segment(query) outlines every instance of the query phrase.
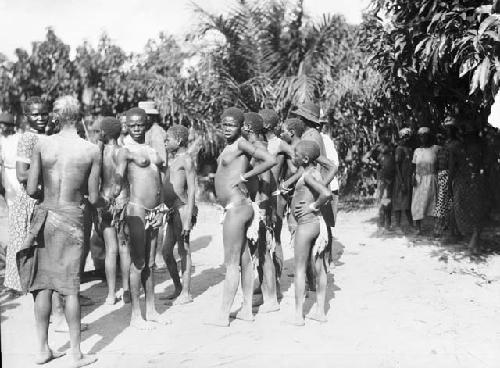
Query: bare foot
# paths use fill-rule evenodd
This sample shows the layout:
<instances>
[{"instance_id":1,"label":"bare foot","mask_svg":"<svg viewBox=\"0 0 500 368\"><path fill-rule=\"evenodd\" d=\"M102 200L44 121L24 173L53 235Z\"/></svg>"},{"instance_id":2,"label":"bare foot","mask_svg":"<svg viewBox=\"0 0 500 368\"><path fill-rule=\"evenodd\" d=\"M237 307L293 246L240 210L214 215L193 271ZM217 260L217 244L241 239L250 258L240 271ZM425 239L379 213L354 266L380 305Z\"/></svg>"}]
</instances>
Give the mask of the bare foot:
<instances>
[{"instance_id":1,"label":"bare foot","mask_svg":"<svg viewBox=\"0 0 500 368\"><path fill-rule=\"evenodd\" d=\"M173 302L173 305L180 305L187 304L193 302L192 296L189 294L185 294L181 293L177 299Z\"/></svg>"},{"instance_id":2,"label":"bare foot","mask_svg":"<svg viewBox=\"0 0 500 368\"><path fill-rule=\"evenodd\" d=\"M55 332L64 333L68 333L69 331L69 327L65 321L63 320L62 322L58 322L55 326L54 330ZM89 325L85 323L81 323L80 326L80 331L82 332L88 330Z\"/></svg>"},{"instance_id":3,"label":"bare foot","mask_svg":"<svg viewBox=\"0 0 500 368\"><path fill-rule=\"evenodd\" d=\"M117 302L117 298L114 296L108 296L106 299L104 304L107 305L113 305Z\"/></svg>"},{"instance_id":4,"label":"bare foot","mask_svg":"<svg viewBox=\"0 0 500 368\"><path fill-rule=\"evenodd\" d=\"M94 356L93 355L81 354L79 358L74 358L74 360L71 366L72 368L76 368L86 366L95 363L97 360L98 359Z\"/></svg>"},{"instance_id":5,"label":"bare foot","mask_svg":"<svg viewBox=\"0 0 500 368\"><path fill-rule=\"evenodd\" d=\"M275 312L280 310L280 305L276 302L272 303L264 303L259 309L259 313L270 313Z\"/></svg>"},{"instance_id":6,"label":"bare foot","mask_svg":"<svg viewBox=\"0 0 500 368\"><path fill-rule=\"evenodd\" d=\"M50 349L46 352L43 352L38 354L35 360L35 363L40 365L43 364L50 362L50 361L61 357L65 355L65 353L56 351L55 352Z\"/></svg>"},{"instance_id":7,"label":"bare foot","mask_svg":"<svg viewBox=\"0 0 500 368\"><path fill-rule=\"evenodd\" d=\"M209 321L205 321L204 324L212 326L221 327L229 327L229 318L227 317L222 317L220 316L210 320Z\"/></svg>"},{"instance_id":8,"label":"bare foot","mask_svg":"<svg viewBox=\"0 0 500 368\"><path fill-rule=\"evenodd\" d=\"M295 319L291 320L287 320L283 321L283 324L295 326L300 327L305 326L305 322L303 317L296 317Z\"/></svg>"},{"instance_id":9,"label":"bare foot","mask_svg":"<svg viewBox=\"0 0 500 368\"><path fill-rule=\"evenodd\" d=\"M158 298L161 300L169 300L176 299L181 293L182 289L176 289L172 294Z\"/></svg>"},{"instance_id":10,"label":"bare foot","mask_svg":"<svg viewBox=\"0 0 500 368\"><path fill-rule=\"evenodd\" d=\"M156 325L152 322L151 321L147 321L141 318L136 318L130 321L130 327L132 327L139 330L145 330L147 331L156 329Z\"/></svg>"},{"instance_id":11,"label":"bare foot","mask_svg":"<svg viewBox=\"0 0 500 368\"><path fill-rule=\"evenodd\" d=\"M310 313L306 315L307 320L308 319L317 321L321 323L326 323L327 321L326 315L317 311L311 311Z\"/></svg>"},{"instance_id":12,"label":"bare foot","mask_svg":"<svg viewBox=\"0 0 500 368\"><path fill-rule=\"evenodd\" d=\"M123 292L122 300L124 304L130 304L131 302L131 294L129 290L127 290Z\"/></svg>"},{"instance_id":13,"label":"bare foot","mask_svg":"<svg viewBox=\"0 0 500 368\"><path fill-rule=\"evenodd\" d=\"M254 321L254 317L251 309L247 310L245 310L242 308L235 314L235 318L241 320L249 322L253 322Z\"/></svg>"},{"instance_id":14,"label":"bare foot","mask_svg":"<svg viewBox=\"0 0 500 368\"><path fill-rule=\"evenodd\" d=\"M146 319L148 322L152 322L161 324L166 325L173 323L164 316L165 315L160 315L159 313L155 312L147 312L146 315Z\"/></svg>"}]
</instances>

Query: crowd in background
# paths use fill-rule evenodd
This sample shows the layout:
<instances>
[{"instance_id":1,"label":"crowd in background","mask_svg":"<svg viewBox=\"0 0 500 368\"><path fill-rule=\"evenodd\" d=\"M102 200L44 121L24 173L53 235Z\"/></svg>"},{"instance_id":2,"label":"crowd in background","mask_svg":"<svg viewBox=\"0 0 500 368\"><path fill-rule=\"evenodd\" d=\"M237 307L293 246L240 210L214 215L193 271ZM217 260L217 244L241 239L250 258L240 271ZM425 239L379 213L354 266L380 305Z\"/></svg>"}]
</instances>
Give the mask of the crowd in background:
<instances>
[{"instance_id":1,"label":"crowd in background","mask_svg":"<svg viewBox=\"0 0 500 368\"><path fill-rule=\"evenodd\" d=\"M500 137L497 130L491 126L481 127L470 120L460 121L457 117L449 115L437 132L426 126L420 127L415 134L410 128L404 128L399 131L396 145L392 139L392 128L382 127L379 132L379 143L363 157L365 163L375 162L377 166L377 181L379 206L379 233L383 234L395 230L399 233L404 232L401 224L402 214L405 213L410 228L414 228L418 236L423 234L422 222L426 218L434 218L433 237L440 238L448 231L447 241L455 241L468 236L470 250L479 251L479 237L491 214L500 204L500 193L498 186L500 175ZM391 226L393 212L396 220L395 229Z\"/></svg>"}]
</instances>

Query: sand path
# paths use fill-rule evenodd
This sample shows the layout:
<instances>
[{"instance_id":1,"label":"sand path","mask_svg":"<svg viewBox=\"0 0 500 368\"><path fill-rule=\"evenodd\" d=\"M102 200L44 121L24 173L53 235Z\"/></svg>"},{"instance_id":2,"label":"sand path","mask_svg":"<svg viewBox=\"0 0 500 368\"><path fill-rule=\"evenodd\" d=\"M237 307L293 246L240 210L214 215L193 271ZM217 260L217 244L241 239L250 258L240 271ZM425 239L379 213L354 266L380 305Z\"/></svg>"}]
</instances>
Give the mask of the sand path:
<instances>
[{"instance_id":1,"label":"sand path","mask_svg":"<svg viewBox=\"0 0 500 368\"><path fill-rule=\"evenodd\" d=\"M292 250L285 245L286 267L282 283L284 295L280 312L264 315L257 312L255 323L234 320L229 328L217 328L202 324L214 314L220 302L223 278L221 228L218 222L220 211L214 206L202 205L198 225L192 235L194 264L193 285L194 303L181 306L170 306L157 299L158 310L174 322L169 326L160 326L154 331L141 332L128 328L129 308L119 303L113 307L103 305L106 294L106 285L98 280L82 284L82 293L96 301L95 305L82 308L83 322L89 324L89 330L82 334L82 351L97 354L99 360L93 367L301 367L311 363L316 367L500 367L500 256L492 255L482 260L472 260L463 252L435 245L428 241L414 242L406 237L375 238L374 210L365 210L342 214L336 235L338 252L344 252L337 261L334 274L329 276L328 323L322 324L306 320L306 326L301 328L288 326L282 323L293 315ZM3 367L33 367L34 327L32 296L25 296L2 304L1 325ZM49 337L52 349L68 351L68 335L51 331ZM156 290L160 297L172 291L172 283L166 273L158 273ZM53 368L69 366L69 358L64 357L45 365ZM242 295L239 291L233 309L240 305ZM306 312L311 306L314 294L306 301ZM289 238L284 230L285 241Z\"/></svg>"}]
</instances>

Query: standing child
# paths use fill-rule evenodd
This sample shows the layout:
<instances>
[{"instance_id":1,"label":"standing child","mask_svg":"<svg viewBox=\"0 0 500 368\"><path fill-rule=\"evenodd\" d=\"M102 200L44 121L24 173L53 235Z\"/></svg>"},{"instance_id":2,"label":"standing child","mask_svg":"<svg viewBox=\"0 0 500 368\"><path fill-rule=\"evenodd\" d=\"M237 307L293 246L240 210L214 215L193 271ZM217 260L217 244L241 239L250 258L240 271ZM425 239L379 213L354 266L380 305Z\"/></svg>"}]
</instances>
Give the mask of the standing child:
<instances>
[{"instance_id":1,"label":"standing child","mask_svg":"<svg viewBox=\"0 0 500 368\"><path fill-rule=\"evenodd\" d=\"M296 185L292 203L297 221L297 226L294 243L295 273L295 316L293 324L299 326L304 326L303 306L305 293L305 280L307 263L310 258L316 274L316 303L308 318L322 322L326 322L325 305L327 280L327 276L324 250L328 244L328 236L325 222L321 218L320 209L332 196L330 189L322 183L322 177L317 167L316 161L320 155L320 148L315 142L304 140L295 145L293 157L294 165L304 169L303 173Z\"/></svg>"},{"instance_id":2,"label":"standing child","mask_svg":"<svg viewBox=\"0 0 500 368\"><path fill-rule=\"evenodd\" d=\"M413 227L413 221L411 211L412 185L412 150L410 146L410 141L412 133L411 128L404 128L400 130L399 135L400 141L395 151L395 158L396 172L393 197L393 211L395 212L396 226L398 231L402 232L401 224L402 214L405 211L409 226Z\"/></svg>"},{"instance_id":3,"label":"standing child","mask_svg":"<svg viewBox=\"0 0 500 368\"><path fill-rule=\"evenodd\" d=\"M174 125L167 131L165 144L167 152L173 156L173 160L168 162L168 168L163 183L165 204L169 207L168 225L164 239L163 254L166 264L175 286L175 290L170 299L177 298L174 304L185 304L193 301L190 292L192 260L190 246L190 233L196 221L197 211L195 204L196 178L195 167L187 148L189 135L189 130L181 125ZM182 284L180 280L176 263L173 252L175 244L178 244L178 250L181 260Z\"/></svg>"},{"instance_id":4,"label":"standing child","mask_svg":"<svg viewBox=\"0 0 500 368\"><path fill-rule=\"evenodd\" d=\"M391 142L391 130L387 127L381 127L379 134L380 143L377 145L363 157L363 163L369 163L371 159L376 161L378 167L377 176L378 181L377 185L379 206L378 234L383 234L387 231L391 231L392 200L393 186L395 178L395 165L394 148Z\"/></svg>"}]
</instances>

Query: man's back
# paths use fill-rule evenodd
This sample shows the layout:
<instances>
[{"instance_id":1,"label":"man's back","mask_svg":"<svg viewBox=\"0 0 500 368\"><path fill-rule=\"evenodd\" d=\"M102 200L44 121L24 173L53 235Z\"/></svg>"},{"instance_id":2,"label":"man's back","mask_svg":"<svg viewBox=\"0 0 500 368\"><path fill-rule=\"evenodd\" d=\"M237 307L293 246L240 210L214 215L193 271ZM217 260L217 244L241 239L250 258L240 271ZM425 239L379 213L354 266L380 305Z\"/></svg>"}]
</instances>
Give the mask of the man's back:
<instances>
[{"instance_id":1,"label":"man's back","mask_svg":"<svg viewBox=\"0 0 500 368\"><path fill-rule=\"evenodd\" d=\"M86 187L92 163L99 151L97 146L82 139L76 135L63 135L60 133L49 137L39 143L39 147L44 188L44 201L55 204L60 203L77 203L81 202Z\"/></svg>"}]
</instances>

